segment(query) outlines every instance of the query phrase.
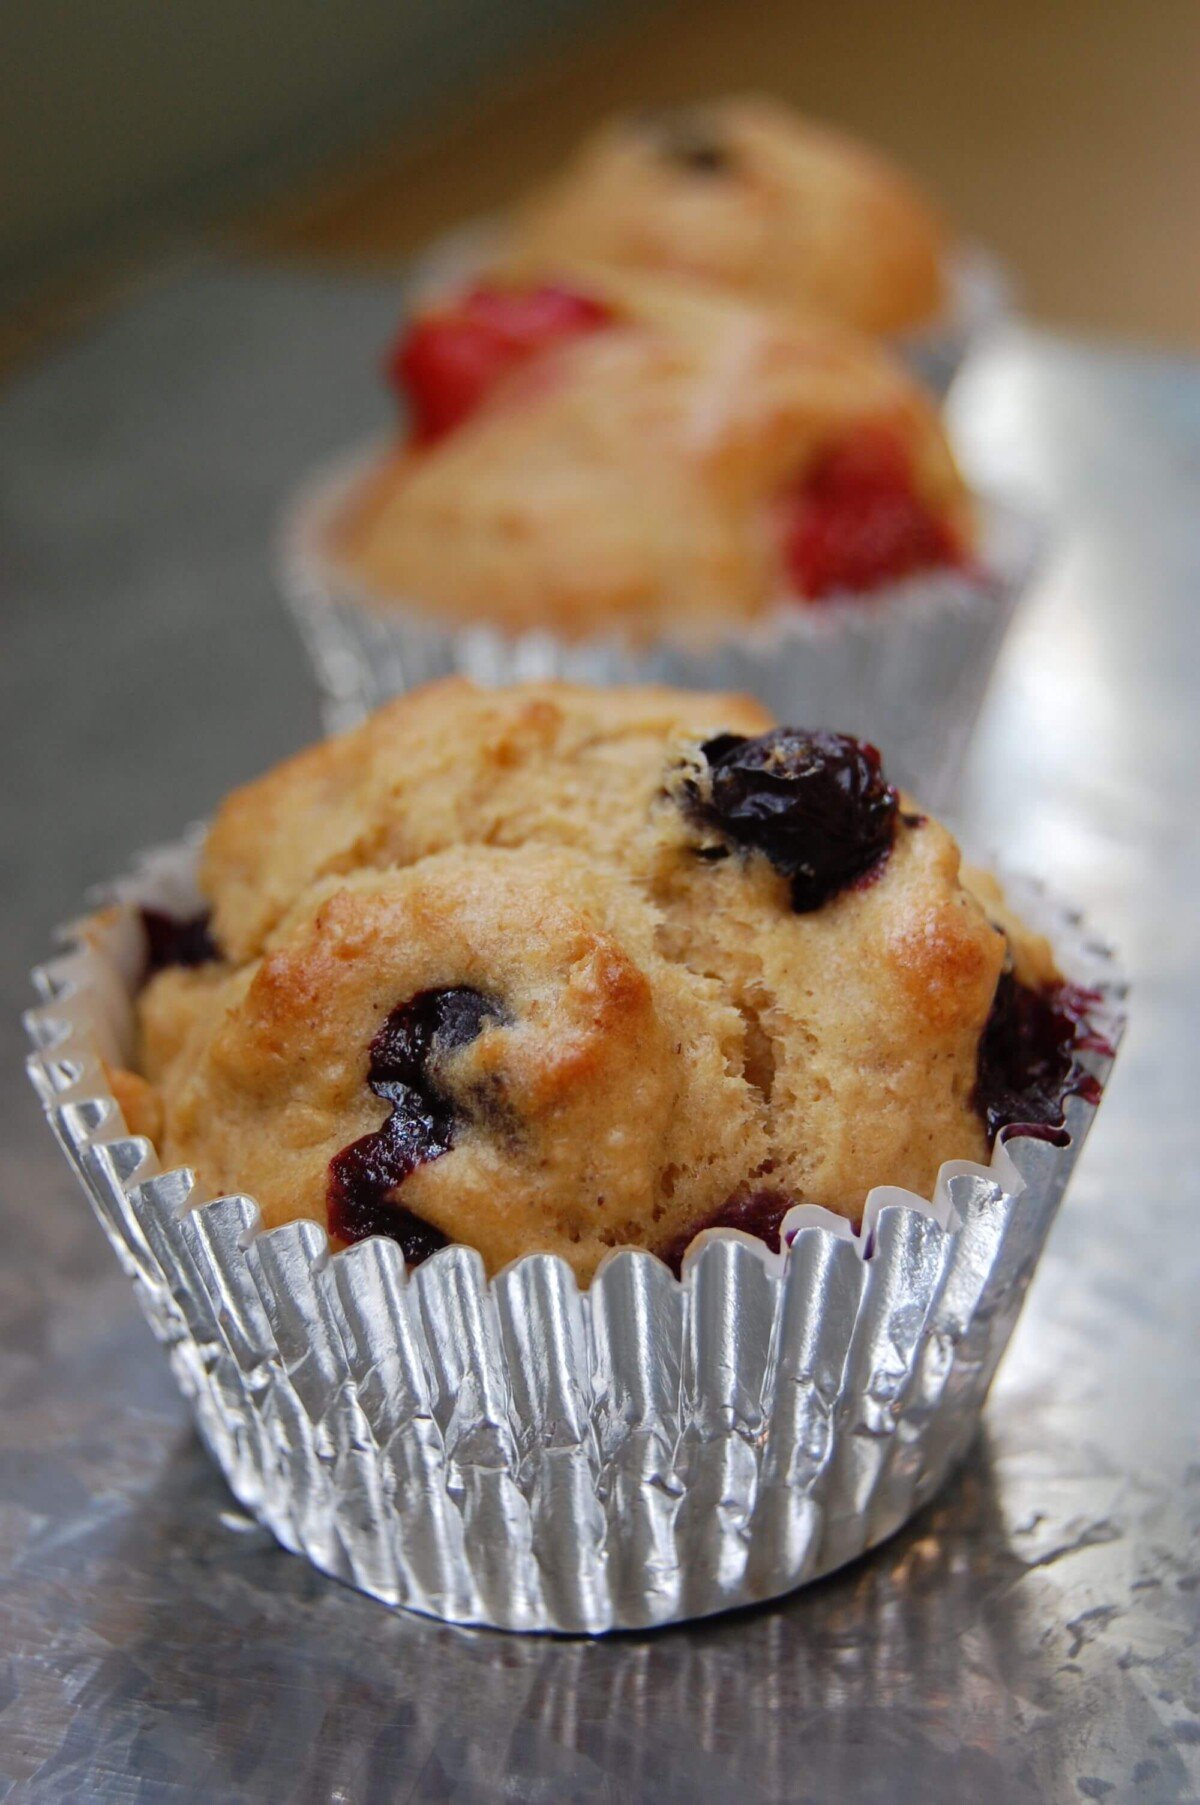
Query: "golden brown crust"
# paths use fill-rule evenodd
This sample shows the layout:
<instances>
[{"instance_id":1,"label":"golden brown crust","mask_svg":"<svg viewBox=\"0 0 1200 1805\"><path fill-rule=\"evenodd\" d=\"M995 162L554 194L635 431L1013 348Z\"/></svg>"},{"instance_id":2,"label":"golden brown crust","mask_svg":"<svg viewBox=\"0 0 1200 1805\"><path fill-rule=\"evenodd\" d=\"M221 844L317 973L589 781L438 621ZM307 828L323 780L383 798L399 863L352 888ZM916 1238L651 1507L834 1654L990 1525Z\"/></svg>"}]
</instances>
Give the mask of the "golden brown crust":
<instances>
[{"instance_id":1,"label":"golden brown crust","mask_svg":"<svg viewBox=\"0 0 1200 1805\"><path fill-rule=\"evenodd\" d=\"M615 120L590 137L561 175L518 211L510 240L514 267L552 268L582 259L706 280L753 300L820 314L870 334L897 333L929 323L944 304L945 233L933 209L911 180L880 154L842 134L804 119L779 103L759 97L739 97L699 106L674 119ZM670 152L681 132L711 144L721 166L706 169Z\"/></svg>"},{"instance_id":2,"label":"golden brown crust","mask_svg":"<svg viewBox=\"0 0 1200 1805\"><path fill-rule=\"evenodd\" d=\"M766 613L788 590L773 513L778 495L857 429L884 427L908 452L917 496L965 548L972 540L971 508L936 410L914 382L872 343L831 324L796 319L694 286L591 266L570 271L570 281L611 308L617 324L545 353L535 371L511 377L467 420L433 446L396 454L370 475L333 529L330 553L359 587L378 600L432 610L452 624L483 619L513 633L543 626L571 639L615 633L637 641L663 635L709 642Z\"/></svg>"},{"instance_id":3,"label":"golden brown crust","mask_svg":"<svg viewBox=\"0 0 1200 1805\"><path fill-rule=\"evenodd\" d=\"M960 880L958 848L936 821L905 815L878 875L803 915L792 910L787 882L760 853L702 859L703 835L678 804L677 772L715 732L762 733L768 717L750 700L652 689L600 692L554 683L488 693L457 679L402 698L351 734L292 760L229 798L210 835L203 871L223 961L157 975L140 998L144 1073L161 1108L163 1157L194 1166L206 1191L249 1190L272 1225L302 1214L325 1220L332 1157L383 1124L389 1108L367 1085L371 1043L392 1014L426 993L465 987L489 1001L478 1036L439 1058L438 1081L456 1122L453 1146L406 1177L396 1200L451 1239L477 1245L491 1270L535 1248L560 1252L585 1280L610 1245L671 1246L743 1190L766 1187L856 1218L872 1185L892 1182L927 1194L944 1159L986 1155L984 1131L972 1103L978 1044L1011 939L1034 948L996 893L987 902L1005 934Z\"/></svg>"},{"instance_id":4,"label":"golden brown crust","mask_svg":"<svg viewBox=\"0 0 1200 1805\"><path fill-rule=\"evenodd\" d=\"M444 1083L463 1121L454 1148L411 1174L402 1187L405 1205L448 1235L478 1244L494 1269L541 1240L589 1272L607 1246L685 1227L676 1217L686 1204L716 1209L754 1158L762 1133L743 1089L727 1076L719 1039L736 1042L738 1022L732 1010L719 1022L704 996L654 953L651 917L618 880L570 851L508 851L478 847L437 854L406 870L358 874L309 895L276 948L255 966L217 1028L172 1091L166 1155L203 1166L209 1186L248 1188L259 1200L268 1225L323 1210L330 1157L382 1124L389 1110L367 1087L368 1048L395 1004L427 991L464 985L500 999L512 1026L489 1028L449 1061ZM695 1166L698 1187L665 1211L660 1175L671 1163ZM703 1107L720 1099L723 1113L715 1124Z\"/></svg>"},{"instance_id":5,"label":"golden brown crust","mask_svg":"<svg viewBox=\"0 0 1200 1805\"><path fill-rule=\"evenodd\" d=\"M1000 883L993 873L976 867L963 866L961 874L962 886L979 902L991 921L1007 938L1013 972L1019 982L1033 989L1043 988L1059 981L1060 976L1049 941L1042 935L1032 932L1008 903Z\"/></svg>"},{"instance_id":6,"label":"golden brown crust","mask_svg":"<svg viewBox=\"0 0 1200 1805\"><path fill-rule=\"evenodd\" d=\"M161 1107L158 1094L150 1083L139 1074L122 1067L106 1064L104 1069L109 1084L130 1134L156 1142L161 1138L163 1128Z\"/></svg>"},{"instance_id":7,"label":"golden brown crust","mask_svg":"<svg viewBox=\"0 0 1200 1805\"><path fill-rule=\"evenodd\" d=\"M636 857L669 748L731 729L753 737L771 724L767 711L749 697L681 692L652 686L603 692L551 681L494 692L451 677L387 704L362 728L304 752L225 799L205 844L200 881L214 903L214 926L222 947L239 963L261 951L266 936L311 882L331 874L404 865L458 844L573 846L615 863Z\"/></svg>"}]
</instances>

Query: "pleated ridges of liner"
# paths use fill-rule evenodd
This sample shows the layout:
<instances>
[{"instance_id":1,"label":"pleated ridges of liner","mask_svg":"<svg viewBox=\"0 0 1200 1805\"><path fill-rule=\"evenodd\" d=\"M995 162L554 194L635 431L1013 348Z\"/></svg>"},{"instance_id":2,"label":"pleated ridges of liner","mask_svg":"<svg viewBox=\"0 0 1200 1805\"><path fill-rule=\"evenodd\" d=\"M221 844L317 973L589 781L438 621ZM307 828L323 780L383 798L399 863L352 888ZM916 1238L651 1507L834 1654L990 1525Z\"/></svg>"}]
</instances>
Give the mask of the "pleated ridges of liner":
<instances>
[{"instance_id":1,"label":"pleated ridges of liner","mask_svg":"<svg viewBox=\"0 0 1200 1805\"><path fill-rule=\"evenodd\" d=\"M585 1294L559 1259L528 1255L489 1283L475 1251L451 1246L408 1275L398 1246L376 1238L331 1258L323 1229L308 1221L261 1233L253 1201L231 1196L190 1210L190 1175L159 1172L149 1143L125 1136L98 1055L115 1056L127 1034L140 945L133 912L114 911L35 978L45 1003L29 1014L34 1084L235 1495L290 1549L377 1598L458 1622L586 1633L680 1621L777 1595L835 1568L892 1532L932 1494L968 1444L1093 1109L1077 1097L1068 1102L1069 1149L1020 1139L998 1153L990 1172L960 1163L944 1166L932 1205L897 1190L872 1193L860 1242L836 1218L802 1207L787 1219L796 1232L786 1260L733 1232L711 1232L691 1251L681 1283L650 1254L613 1254ZM179 849L149 864L127 892L179 898ZM1103 1026L1116 1045L1120 990L1094 951L1092 980L1107 973Z\"/></svg>"}]
</instances>

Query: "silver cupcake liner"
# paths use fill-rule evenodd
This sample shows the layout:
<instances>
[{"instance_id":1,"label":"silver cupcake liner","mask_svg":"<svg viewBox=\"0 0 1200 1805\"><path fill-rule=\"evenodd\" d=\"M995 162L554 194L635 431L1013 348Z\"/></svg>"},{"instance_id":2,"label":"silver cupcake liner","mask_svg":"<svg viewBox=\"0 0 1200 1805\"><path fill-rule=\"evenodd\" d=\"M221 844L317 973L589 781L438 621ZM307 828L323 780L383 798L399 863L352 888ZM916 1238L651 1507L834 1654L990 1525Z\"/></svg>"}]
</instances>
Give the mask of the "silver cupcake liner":
<instances>
[{"instance_id":1,"label":"silver cupcake liner","mask_svg":"<svg viewBox=\"0 0 1200 1805\"><path fill-rule=\"evenodd\" d=\"M968 244L958 246L949 254L946 271L947 303L940 318L927 326L892 338L892 350L910 370L938 399L944 399L967 358L1012 319L1015 312L1013 283L1001 262L984 247Z\"/></svg>"},{"instance_id":2,"label":"silver cupcake liner","mask_svg":"<svg viewBox=\"0 0 1200 1805\"><path fill-rule=\"evenodd\" d=\"M510 636L488 626L443 626L417 606L385 605L358 586L328 553L332 527L383 449L378 444L351 456L303 490L286 514L279 540L279 581L319 681L326 728L336 733L392 697L438 677L459 673L488 686L549 677L596 684L664 683L689 688L749 691L782 720L854 733L881 747L891 777L937 810L950 803L991 671L1014 610L1036 570L1043 544L1041 527L1027 512L995 499L981 503L980 574L945 572L910 579L867 597L825 601L818 607L784 606L737 637L703 649L663 640L641 649L616 638L569 642L541 630Z\"/></svg>"},{"instance_id":3,"label":"silver cupcake liner","mask_svg":"<svg viewBox=\"0 0 1200 1805\"><path fill-rule=\"evenodd\" d=\"M955 246L948 254L945 266L946 303L938 318L917 330L893 336L888 343L895 354L937 398L943 399L968 356L1014 316L1014 288L1002 263L986 248L968 243ZM504 248L504 222L500 214L474 218L435 238L408 268L405 287L409 301L419 304L473 280L496 263Z\"/></svg>"},{"instance_id":4,"label":"silver cupcake liner","mask_svg":"<svg viewBox=\"0 0 1200 1805\"><path fill-rule=\"evenodd\" d=\"M963 1161L944 1165L930 1201L888 1186L870 1194L858 1237L845 1221L806 1205L787 1217L783 1256L737 1231L708 1231L692 1245L679 1281L650 1253L625 1249L609 1256L585 1292L556 1256L527 1255L488 1282L477 1252L451 1245L409 1273L395 1243L375 1238L331 1256L323 1228L308 1220L265 1232L249 1196L202 1201L189 1171L161 1171L152 1145L127 1133L101 1061L128 1060L144 945L135 903L181 911L194 906L195 841L149 856L104 912L67 929L68 951L34 973L42 1004L29 1012L30 1075L59 1141L134 1285L207 1443L238 1499L290 1550L384 1602L456 1622L528 1631L594 1634L677 1622L772 1598L829 1572L889 1536L933 1494L972 1440L986 1393L1094 1111L1079 1097L1067 1102L1068 1147L1014 1137L985 1168ZM1096 991L1096 1025L1114 1049L1123 1025L1120 984L1108 953L1034 891L1016 898L1052 935L1067 974ZM1103 1080L1112 1058L1094 1053L1088 1061Z\"/></svg>"}]
</instances>

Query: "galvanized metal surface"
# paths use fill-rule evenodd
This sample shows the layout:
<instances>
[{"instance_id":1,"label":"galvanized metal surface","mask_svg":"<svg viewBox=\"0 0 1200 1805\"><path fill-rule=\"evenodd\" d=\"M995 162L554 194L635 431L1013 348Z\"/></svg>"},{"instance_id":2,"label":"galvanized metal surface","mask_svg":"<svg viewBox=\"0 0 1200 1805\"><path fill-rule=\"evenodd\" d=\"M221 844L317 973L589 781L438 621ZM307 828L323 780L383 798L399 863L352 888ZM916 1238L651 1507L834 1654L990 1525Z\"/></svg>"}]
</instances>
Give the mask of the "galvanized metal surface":
<instances>
[{"instance_id":1,"label":"galvanized metal surface","mask_svg":"<svg viewBox=\"0 0 1200 1805\"><path fill-rule=\"evenodd\" d=\"M9 392L0 404L6 581L4 914L3 1387L0 1771L14 1800L455 1800L1184 1800L1200 1796L1200 1474L1197 1393L1198 1182L1191 1046L1198 994L1200 839L1195 806L1200 374L1193 367L1013 337L974 368L956 400L961 429L999 479L1018 471L1062 521L1066 544L1007 644L963 798L973 836L1052 876L1120 945L1135 982L1133 1025L963 1478L884 1550L786 1603L682 1630L597 1644L514 1640L389 1614L281 1552L237 1510L191 1433L170 1377L42 1127L17 1067L24 972L84 885L316 729L300 658L270 591L267 527L302 471L381 419L369 354L386 332L394 298L382 288L192 270Z\"/></svg>"}]
</instances>

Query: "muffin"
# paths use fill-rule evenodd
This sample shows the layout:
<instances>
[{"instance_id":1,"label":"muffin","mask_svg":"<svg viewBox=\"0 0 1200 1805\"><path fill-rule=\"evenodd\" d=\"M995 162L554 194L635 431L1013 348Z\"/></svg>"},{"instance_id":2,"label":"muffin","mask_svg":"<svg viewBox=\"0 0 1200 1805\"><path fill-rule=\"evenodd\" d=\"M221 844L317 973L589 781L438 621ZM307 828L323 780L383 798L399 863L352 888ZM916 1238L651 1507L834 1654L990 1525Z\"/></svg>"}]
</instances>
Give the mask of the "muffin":
<instances>
[{"instance_id":1,"label":"muffin","mask_svg":"<svg viewBox=\"0 0 1200 1805\"><path fill-rule=\"evenodd\" d=\"M150 853L36 974L29 1072L60 1146L118 1255L210 1449L239 1501L288 1549L389 1605L508 1630L596 1634L683 1621L777 1596L832 1571L890 1535L930 1498L968 1446L1108 1071L1122 1024L1120 980L1086 928L1035 890L964 871L950 836L891 784L874 749L842 734L773 726L762 706L738 696L536 683L497 693L455 680L404 698L349 735L302 754L228 799L207 835Z\"/></svg>"},{"instance_id":2,"label":"muffin","mask_svg":"<svg viewBox=\"0 0 1200 1805\"><path fill-rule=\"evenodd\" d=\"M589 137L559 176L517 210L509 238L509 257L515 268L544 269L589 260L629 269L682 275L712 283L749 300L777 304L801 314L818 314L874 336L907 332L935 321L946 302L947 239L937 211L912 181L881 154L766 97L746 96L614 120Z\"/></svg>"},{"instance_id":3,"label":"muffin","mask_svg":"<svg viewBox=\"0 0 1200 1805\"><path fill-rule=\"evenodd\" d=\"M193 1168L203 1194L249 1191L270 1227L305 1216L326 1226L336 1247L384 1234L414 1263L451 1241L477 1248L492 1274L528 1252L558 1253L586 1283L612 1248L644 1247L674 1265L702 1229L736 1227L776 1248L787 1211L813 1203L857 1226L872 1188L888 1184L927 1196L946 1160L985 1161L995 1137L1017 1123L1054 1136L1067 1093L1093 1084L1074 1060L1083 1004L1062 981L1047 942L1021 925L992 880L963 871L951 835L890 785L876 751L844 735L777 726L752 699L650 688L603 692L554 682L491 692L454 679L400 699L349 734L304 752L227 799L207 836L199 868L208 921L147 921L150 975L138 999L138 1066L112 1075L129 1127L152 1138L166 1162Z\"/></svg>"},{"instance_id":4,"label":"muffin","mask_svg":"<svg viewBox=\"0 0 1200 1805\"><path fill-rule=\"evenodd\" d=\"M870 342L850 332L681 284L590 268L556 284L479 286L441 299L406 325L390 364L409 418L399 446L360 483L332 530L330 551L354 584L382 605L408 603L449 626L487 624L510 636L539 629L568 642L608 635L642 647L661 639L708 646L767 618L775 609L870 593L915 575L968 568L977 549L974 513L936 411L914 382Z\"/></svg>"},{"instance_id":5,"label":"muffin","mask_svg":"<svg viewBox=\"0 0 1200 1805\"><path fill-rule=\"evenodd\" d=\"M688 283L590 267L544 282L495 281L440 296L405 326L390 362L406 411L399 441L355 453L305 486L288 510L279 544L282 588L316 669L329 730L338 732L396 694L451 673L496 685L537 678L750 691L781 720L828 719L882 747L894 779L938 807L950 801L994 659L1035 564L1041 538L1025 512L968 493L931 400L877 345L830 322L807 322Z\"/></svg>"}]
</instances>

